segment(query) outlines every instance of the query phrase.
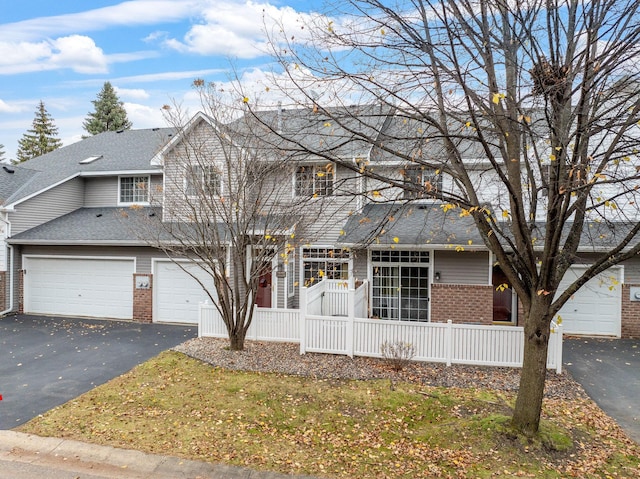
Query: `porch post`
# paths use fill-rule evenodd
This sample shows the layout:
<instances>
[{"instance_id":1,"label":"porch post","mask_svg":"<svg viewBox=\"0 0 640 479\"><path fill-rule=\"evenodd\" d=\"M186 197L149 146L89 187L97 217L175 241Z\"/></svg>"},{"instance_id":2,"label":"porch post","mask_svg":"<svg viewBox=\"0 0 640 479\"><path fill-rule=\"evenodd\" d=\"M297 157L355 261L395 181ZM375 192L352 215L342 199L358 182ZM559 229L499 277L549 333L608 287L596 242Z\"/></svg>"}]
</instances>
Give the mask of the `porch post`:
<instances>
[{"instance_id":1,"label":"porch post","mask_svg":"<svg viewBox=\"0 0 640 479\"><path fill-rule=\"evenodd\" d=\"M300 354L302 355L306 353L306 321L308 305L307 304L307 286L300 287L299 322L299 326L300 342L299 340L300 348Z\"/></svg>"},{"instance_id":2,"label":"porch post","mask_svg":"<svg viewBox=\"0 0 640 479\"><path fill-rule=\"evenodd\" d=\"M351 286L348 290L347 299L347 303L348 309L347 314L346 341L347 351L347 355L353 359L354 345L354 330L355 308L355 290Z\"/></svg>"},{"instance_id":3,"label":"porch post","mask_svg":"<svg viewBox=\"0 0 640 479\"><path fill-rule=\"evenodd\" d=\"M563 345L563 329L562 325L559 325L554 328L557 336L556 355L556 373L559 374L562 372L562 367Z\"/></svg>"},{"instance_id":4,"label":"porch post","mask_svg":"<svg viewBox=\"0 0 640 479\"><path fill-rule=\"evenodd\" d=\"M446 362L446 366L451 366L452 362L453 347L452 342L453 338L452 329L452 320L447 320L447 326L445 332L445 348Z\"/></svg>"}]
</instances>

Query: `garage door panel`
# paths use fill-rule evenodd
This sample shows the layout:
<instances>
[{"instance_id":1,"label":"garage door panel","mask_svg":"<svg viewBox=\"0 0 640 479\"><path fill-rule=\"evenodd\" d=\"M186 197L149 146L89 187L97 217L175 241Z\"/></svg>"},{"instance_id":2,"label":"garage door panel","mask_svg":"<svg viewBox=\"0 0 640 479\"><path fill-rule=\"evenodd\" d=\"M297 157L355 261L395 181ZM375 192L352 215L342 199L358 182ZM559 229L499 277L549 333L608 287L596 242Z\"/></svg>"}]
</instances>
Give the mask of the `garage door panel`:
<instances>
[{"instance_id":1,"label":"garage door panel","mask_svg":"<svg viewBox=\"0 0 640 479\"><path fill-rule=\"evenodd\" d=\"M598 275L590 280L571 297L558 313L562 319L563 330L566 334L619 336L621 321L621 294L620 273L619 269L611 269ZM585 271L586 267L580 266L574 266L567 273L560 284L559 291L563 291Z\"/></svg>"},{"instance_id":2,"label":"garage door panel","mask_svg":"<svg viewBox=\"0 0 640 479\"><path fill-rule=\"evenodd\" d=\"M212 277L198 265L191 263L181 263L181 267L172 262L157 261L154 271L154 322L173 322L197 324L198 318L199 304L205 301L212 301L207 293L193 276L199 279L215 297L215 285Z\"/></svg>"},{"instance_id":3,"label":"garage door panel","mask_svg":"<svg viewBox=\"0 0 640 479\"><path fill-rule=\"evenodd\" d=\"M133 290L132 277L135 267L134 260L130 259L49 258L25 258L25 274L24 278L25 294L25 312L41 314L84 316L132 319L133 309Z\"/></svg>"}]
</instances>

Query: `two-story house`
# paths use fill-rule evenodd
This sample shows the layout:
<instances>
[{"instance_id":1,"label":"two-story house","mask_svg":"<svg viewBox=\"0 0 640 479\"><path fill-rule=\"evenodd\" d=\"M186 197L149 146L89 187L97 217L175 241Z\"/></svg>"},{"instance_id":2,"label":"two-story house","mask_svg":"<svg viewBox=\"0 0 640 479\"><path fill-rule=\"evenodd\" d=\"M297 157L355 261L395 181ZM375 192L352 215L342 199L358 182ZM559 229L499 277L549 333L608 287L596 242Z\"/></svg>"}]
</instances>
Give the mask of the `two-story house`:
<instances>
[{"instance_id":1,"label":"two-story house","mask_svg":"<svg viewBox=\"0 0 640 479\"><path fill-rule=\"evenodd\" d=\"M390 112L373 111L370 107L356 113L369 116L367 123L338 126L310 110L279 110L265 113L265 121L295 141L324 142L345 161L338 166L325 157L291 157L289 169L274 171L280 194L289 195L292 202L306 201L286 262L275 254L260 306L296 308L303 285L326 278L369 283L369 316L386 320L435 321L518 324L518 302L470 218L445 208L431 197L417 198L398 185L407 182L438 187L450 179L436 171L409 168L406 158L387 157L382 146L394 124ZM4 278L7 310L20 310L28 313L122 318L143 321L196 322L198 302L209 298L196 281L175 265L140 232L155 221L168 220L167 212L176 211L177 188L190 189L181 158L180 145L193 135L208 137L216 124L204 114L197 114L182 132L164 129L101 134L0 172L0 192L5 196L2 210L7 249ZM561 312L567 333L618 336L640 336L640 280L640 261L633 259L598 276L578 291ZM399 174L396 187L358 173L363 164L376 166L384 177ZM202 177L213 195L223 196L225 180L202 170ZM481 152L469 150L469 165L477 165L477 181L484 181ZM252 131L275 151L283 148L278 135ZM583 261L599 248L596 235L585 235ZM584 266L575 264L570 271L575 276ZM212 166L218 161L213 144L211 156ZM380 142L363 141L379 135ZM487 186L487 201L494 192Z\"/></svg>"}]
</instances>

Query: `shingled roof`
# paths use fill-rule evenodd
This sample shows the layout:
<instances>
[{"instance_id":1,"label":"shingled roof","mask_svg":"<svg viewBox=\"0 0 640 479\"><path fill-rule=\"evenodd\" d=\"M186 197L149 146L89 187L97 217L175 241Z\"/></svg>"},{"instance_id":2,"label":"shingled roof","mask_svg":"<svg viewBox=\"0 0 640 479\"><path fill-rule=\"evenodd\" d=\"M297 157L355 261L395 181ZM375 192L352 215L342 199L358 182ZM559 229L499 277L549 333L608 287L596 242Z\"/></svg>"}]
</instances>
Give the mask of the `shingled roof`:
<instances>
[{"instance_id":1,"label":"shingled roof","mask_svg":"<svg viewBox=\"0 0 640 479\"><path fill-rule=\"evenodd\" d=\"M15 170L14 175L5 182L9 185L4 189L2 185L5 178L0 175L0 192L5 206L18 202L34 194L47 189L65 180L81 174L89 175L110 172L149 171L157 169L160 174L160 169L151 166L150 161L153 156L176 131L172 128L156 128L152 129L126 130L119 132L106 132L93 136L22 163ZM93 162L80 163L90 158L96 158ZM2 195L5 190L8 194L6 196Z\"/></svg>"},{"instance_id":2,"label":"shingled roof","mask_svg":"<svg viewBox=\"0 0 640 479\"><path fill-rule=\"evenodd\" d=\"M158 223L161 218L161 209L152 207L136 208L110 207L101 207L97 208L81 208L55 219L20 233L7 240L11 244L40 244L79 245L83 244L100 245L148 245L143 233L148 230L154 222Z\"/></svg>"},{"instance_id":3,"label":"shingled roof","mask_svg":"<svg viewBox=\"0 0 640 479\"><path fill-rule=\"evenodd\" d=\"M351 216L343 229L344 234L338 239L338 243L352 246L373 244L407 246L426 245L443 245L450 247L457 245L484 247L484 243L471 217L461 217L456 213L445 213L438 203L397 204L383 203L369 203L363 208L362 212Z\"/></svg>"}]
</instances>

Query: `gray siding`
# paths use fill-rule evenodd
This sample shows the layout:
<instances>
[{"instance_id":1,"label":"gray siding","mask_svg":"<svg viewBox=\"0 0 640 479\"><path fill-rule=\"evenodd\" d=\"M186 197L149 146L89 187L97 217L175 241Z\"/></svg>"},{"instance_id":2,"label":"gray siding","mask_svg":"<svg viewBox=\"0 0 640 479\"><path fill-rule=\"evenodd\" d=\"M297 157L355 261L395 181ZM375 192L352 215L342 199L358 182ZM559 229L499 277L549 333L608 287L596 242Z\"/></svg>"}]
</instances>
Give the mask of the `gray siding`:
<instances>
[{"instance_id":1,"label":"gray siding","mask_svg":"<svg viewBox=\"0 0 640 479\"><path fill-rule=\"evenodd\" d=\"M353 172L345 168L336 167L334 181L335 195L314 198L310 196L298 197L294 195L294 180L297 163L275 160L269 170L260 174L258 189L260 214L268 218L284 214L293 216L297 215L302 219L297 219L296 240L303 244L308 243L325 243L332 244L336 242L347 218L357 207L357 197L352 194L358 185ZM193 212L210 216L213 209L226 208L218 205L219 198L207 198L208 205L196 197L187 195L185 189L185 176L189 173L186 166L209 162L216 165L222 172L222 196L232 197L239 192L238 177L242 168L235 164L244 161L253 162L257 160L244 158L238 151L227 151L211 131L209 126L202 124L192 130L187 141L178 144L164 157L164 207L163 214L165 220L173 218L186 219ZM244 203L250 207L254 202L249 199ZM239 155L239 160L233 160Z\"/></svg>"},{"instance_id":2,"label":"gray siding","mask_svg":"<svg viewBox=\"0 0 640 479\"><path fill-rule=\"evenodd\" d=\"M433 272L439 272L441 277L439 283L448 284L481 284L485 285L489 284L489 261L488 252L475 252L435 251L433 254Z\"/></svg>"},{"instance_id":3,"label":"gray siding","mask_svg":"<svg viewBox=\"0 0 640 479\"><path fill-rule=\"evenodd\" d=\"M367 279L368 275L368 257L367 250L363 249L358 249L356 250L352 250L353 266L353 278L356 280L363 280Z\"/></svg>"},{"instance_id":4,"label":"gray siding","mask_svg":"<svg viewBox=\"0 0 640 479\"><path fill-rule=\"evenodd\" d=\"M15 207L15 211L9 214L9 220L11 223L11 234L15 235L21 232L71 212L83 206L84 194L84 185L83 180L79 178L75 178L41 194L19 204Z\"/></svg>"},{"instance_id":5,"label":"gray siding","mask_svg":"<svg viewBox=\"0 0 640 479\"><path fill-rule=\"evenodd\" d=\"M636 257L623 263L624 269L624 284L640 284L640 258Z\"/></svg>"},{"instance_id":6,"label":"gray siding","mask_svg":"<svg viewBox=\"0 0 640 479\"><path fill-rule=\"evenodd\" d=\"M85 178L84 207L111 207L117 205L118 193L118 177L100 177L98 178Z\"/></svg>"},{"instance_id":7,"label":"gray siding","mask_svg":"<svg viewBox=\"0 0 640 479\"><path fill-rule=\"evenodd\" d=\"M109 176L107 177L99 177L85 178L84 197L84 207L113 207L118 205L119 195L119 183L118 176ZM151 201L157 200L161 197L162 189L162 175L151 175L150 196Z\"/></svg>"}]
</instances>

